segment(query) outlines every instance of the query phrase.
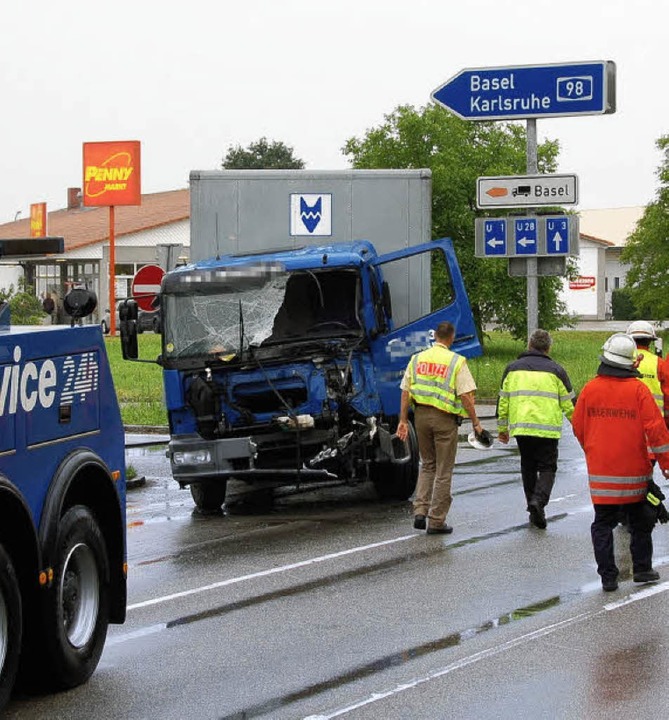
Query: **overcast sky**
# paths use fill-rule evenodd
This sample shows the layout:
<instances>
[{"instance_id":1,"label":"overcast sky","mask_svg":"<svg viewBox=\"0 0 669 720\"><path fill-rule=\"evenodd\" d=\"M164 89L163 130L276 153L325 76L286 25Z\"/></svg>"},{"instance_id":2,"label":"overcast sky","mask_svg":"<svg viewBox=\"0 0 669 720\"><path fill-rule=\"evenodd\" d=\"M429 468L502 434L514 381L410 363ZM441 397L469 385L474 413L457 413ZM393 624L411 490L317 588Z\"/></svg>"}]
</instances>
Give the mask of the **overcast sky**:
<instances>
[{"instance_id":1,"label":"overcast sky","mask_svg":"<svg viewBox=\"0 0 669 720\"><path fill-rule=\"evenodd\" d=\"M578 174L582 209L642 205L652 200L657 188L656 170L662 159L654 141L669 130L667 79L669 4L652 0L336 0L115 0L107 4L74 0L8 0L2 4L0 53L2 173L0 223L29 215L29 203L47 201L49 211L66 206L66 188L81 185L83 141L141 140L143 193L186 188L190 169L216 169L230 144L245 146L263 136L289 144L310 169L343 169L349 166L340 150L347 139L381 123L385 115L401 104L426 105L433 90L463 68L613 60L617 66L617 110L616 114L538 120L539 137L560 140L560 171Z\"/></svg>"}]
</instances>

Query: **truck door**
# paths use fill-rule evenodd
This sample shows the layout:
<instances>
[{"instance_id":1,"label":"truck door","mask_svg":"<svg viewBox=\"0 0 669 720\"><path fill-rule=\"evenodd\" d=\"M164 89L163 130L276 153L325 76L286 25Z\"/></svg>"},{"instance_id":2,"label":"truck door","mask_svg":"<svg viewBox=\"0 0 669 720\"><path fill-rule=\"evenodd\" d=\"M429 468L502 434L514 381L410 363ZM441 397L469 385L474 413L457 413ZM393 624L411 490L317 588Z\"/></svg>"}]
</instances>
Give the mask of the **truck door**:
<instances>
[{"instance_id":1,"label":"truck door","mask_svg":"<svg viewBox=\"0 0 669 720\"><path fill-rule=\"evenodd\" d=\"M381 309L376 312L377 331L370 344L381 399L385 414L396 415L399 411L401 378L412 354L428 347L433 340L435 327L442 321L450 321L457 329L452 349L470 359L482 353L471 309L451 240L446 238L380 256L372 261L372 296L377 298ZM434 295L441 299L440 307L432 309L432 283L438 283L438 292Z\"/></svg>"}]
</instances>

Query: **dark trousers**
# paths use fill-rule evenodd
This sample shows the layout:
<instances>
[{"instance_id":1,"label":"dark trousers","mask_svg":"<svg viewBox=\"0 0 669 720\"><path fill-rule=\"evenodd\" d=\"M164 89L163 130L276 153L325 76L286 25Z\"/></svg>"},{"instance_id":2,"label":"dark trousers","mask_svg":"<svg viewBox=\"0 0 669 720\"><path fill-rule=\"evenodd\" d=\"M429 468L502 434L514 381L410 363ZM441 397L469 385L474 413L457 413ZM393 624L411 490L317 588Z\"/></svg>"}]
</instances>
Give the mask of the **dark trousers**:
<instances>
[{"instance_id":1,"label":"dark trousers","mask_svg":"<svg viewBox=\"0 0 669 720\"><path fill-rule=\"evenodd\" d=\"M648 509L645 502L638 502L620 505L594 504L595 517L591 527L591 534L595 558L598 566L598 572L603 581L614 580L618 577L618 569L615 563L614 552L613 530L620 521L626 524L630 532L630 548L633 565L633 573L645 572L652 569L652 555L653 551L652 536L653 522L649 522Z\"/></svg>"},{"instance_id":2,"label":"dark trousers","mask_svg":"<svg viewBox=\"0 0 669 720\"><path fill-rule=\"evenodd\" d=\"M559 439L539 437L524 435L515 435L520 454L522 482L528 506L532 504L542 509L547 505L553 488L557 467Z\"/></svg>"}]
</instances>

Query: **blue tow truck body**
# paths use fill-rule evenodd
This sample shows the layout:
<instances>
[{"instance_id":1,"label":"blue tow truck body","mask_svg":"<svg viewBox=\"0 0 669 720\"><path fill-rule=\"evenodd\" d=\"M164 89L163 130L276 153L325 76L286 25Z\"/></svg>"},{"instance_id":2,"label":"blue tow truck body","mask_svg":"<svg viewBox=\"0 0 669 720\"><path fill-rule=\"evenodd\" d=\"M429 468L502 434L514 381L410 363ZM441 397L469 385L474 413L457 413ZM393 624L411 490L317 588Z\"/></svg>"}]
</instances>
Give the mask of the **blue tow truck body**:
<instances>
[{"instance_id":1,"label":"blue tow truck body","mask_svg":"<svg viewBox=\"0 0 669 720\"><path fill-rule=\"evenodd\" d=\"M24 686L51 689L65 689L83 683L95 669L104 645L108 623L123 623L126 609L125 481L124 431L100 326L11 326L9 304L0 302L0 709L8 701L18 671ZM4 241L5 255L10 241Z\"/></svg>"}]
</instances>

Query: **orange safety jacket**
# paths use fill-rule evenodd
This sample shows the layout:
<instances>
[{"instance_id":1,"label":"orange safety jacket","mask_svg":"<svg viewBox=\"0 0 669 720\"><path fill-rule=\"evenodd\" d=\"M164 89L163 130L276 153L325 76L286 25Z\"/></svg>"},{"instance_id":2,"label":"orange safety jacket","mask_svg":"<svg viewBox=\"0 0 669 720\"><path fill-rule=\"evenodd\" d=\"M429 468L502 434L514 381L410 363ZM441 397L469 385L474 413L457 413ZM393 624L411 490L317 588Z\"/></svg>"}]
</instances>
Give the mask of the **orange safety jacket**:
<instances>
[{"instance_id":1,"label":"orange safety jacket","mask_svg":"<svg viewBox=\"0 0 669 720\"><path fill-rule=\"evenodd\" d=\"M599 375L585 385L578 398L572 418L573 431L585 451L591 497L594 504L622 504L642 501L646 497L648 481L652 476L652 467L648 454L648 449L655 453L662 469L669 468L669 435L661 413L649 389L635 377L617 377Z\"/></svg>"}]
</instances>

